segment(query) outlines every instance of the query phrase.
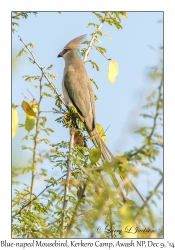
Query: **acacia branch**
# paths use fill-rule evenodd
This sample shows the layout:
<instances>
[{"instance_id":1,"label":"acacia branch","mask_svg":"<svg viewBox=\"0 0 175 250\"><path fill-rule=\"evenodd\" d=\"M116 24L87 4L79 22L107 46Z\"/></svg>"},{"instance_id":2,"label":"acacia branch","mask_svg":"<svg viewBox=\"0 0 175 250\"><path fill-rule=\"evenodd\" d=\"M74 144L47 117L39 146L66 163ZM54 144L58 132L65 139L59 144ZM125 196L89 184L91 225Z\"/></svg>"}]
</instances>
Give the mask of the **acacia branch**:
<instances>
[{"instance_id":1,"label":"acacia branch","mask_svg":"<svg viewBox=\"0 0 175 250\"><path fill-rule=\"evenodd\" d=\"M31 14L33 12L29 11L25 11L27 12L19 12L21 13L14 15L16 16L12 16L12 18L16 18L15 19L20 16L27 14Z\"/></svg>"},{"instance_id":2,"label":"acacia branch","mask_svg":"<svg viewBox=\"0 0 175 250\"><path fill-rule=\"evenodd\" d=\"M135 216L135 220L137 218L141 210L143 210L145 206L146 206L148 202L155 193L155 192L159 187L160 185L163 181L163 176L160 181L158 183L154 189L147 198L145 202L140 208L136 215Z\"/></svg>"},{"instance_id":3,"label":"acacia branch","mask_svg":"<svg viewBox=\"0 0 175 250\"><path fill-rule=\"evenodd\" d=\"M159 101L162 95L161 89L163 85L163 80L161 77L161 82L158 88L158 96L156 104L156 110L155 115L153 121L153 126L150 133L147 137L148 141L150 142L154 133L157 124L156 124L158 116L159 116ZM131 157L135 156L136 155L140 152L140 150L144 149L146 146L147 145L143 145L143 146L136 150L134 153L128 155ZM161 147L163 147L163 144L159 144L159 143L152 142L152 143Z\"/></svg>"},{"instance_id":4,"label":"acacia branch","mask_svg":"<svg viewBox=\"0 0 175 250\"><path fill-rule=\"evenodd\" d=\"M49 188L54 185L53 183L51 184L46 186L40 193L27 203L23 206L22 207L16 214L11 217L14 218L21 213L22 210L28 206L42 194ZM59 181L65 177L67 175L65 174L56 181Z\"/></svg>"},{"instance_id":5,"label":"acacia branch","mask_svg":"<svg viewBox=\"0 0 175 250\"><path fill-rule=\"evenodd\" d=\"M110 228L111 238L115 238L115 234L113 228L113 224L112 211L112 207L110 204L109 209L109 220Z\"/></svg>"},{"instance_id":6,"label":"acacia branch","mask_svg":"<svg viewBox=\"0 0 175 250\"><path fill-rule=\"evenodd\" d=\"M84 196L85 191L86 187L86 185L84 185L84 186L81 193L75 208L72 218L67 228L66 235L65 233L65 238L68 238L72 227L77 217L77 215L78 209Z\"/></svg>"},{"instance_id":7,"label":"acacia branch","mask_svg":"<svg viewBox=\"0 0 175 250\"><path fill-rule=\"evenodd\" d=\"M64 229L67 223L66 222L66 211L69 198L69 184L71 173L71 163L70 156L68 156L67 163L67 172L65 184L64 196L63 209L63 214L61 226L61 235L64 236ZM74 129L72 129L70 130L70 134L69 151L69 155L72 155L73 151L74 134Z\"/></svg>"},{"instance_id":8,"label":"acacia branch","mask_svg":"<svg viewBox=\"0 0 175 250\"><path fill-rule=\"evenodd\" d=\"M38 104L38 114L36 120L37 118L36 123L36 132L34 137L34 141L33 158L32 174L31 178L30 195L30 200L32 200L32 196L34 188L34 182L36 166L37 163L36 156L37 141L39 130L38 131L39 122L40 110L40 106L42 98L42 83L43 73L42 76L41 76L39 81L40 83L40 98ZM30 213L32 210L32 204L31 202L29 207Z\"/></svg>"},{"instance_id":9,"label":"acacia branch","mask_svg":"<svg viewBox=\"0 0 175 250\"><path fill-rule=\"evenodd\" d=\"M122 188L125 187L126 184L130 183L130 184L134 189L137 193L145 205L145 201L144 199L137 188L136 187L129 177L129 175L133 174L135 171L136 167L134 167L132 171L128 173L126 177L124 179L123 178L121 183L119 186L119 182L117 185L116 182L117 184L115 175L113 172L111 178L113 182L113 185L114 183L118 193L119 192L121 193ZM127 203L125 196L123 201Z\"/></svg>"},{"instance_id":10,"label":"acacia branch","mask_svg":"<svg viewBox=\"0 0 175 250\"><path fill-rule=\"evenodd\" d=\"M93 44L94 48L103 56L108 60L112 60L108 58L103 54L102 54L98 48ZM106 132L106 131L105 130L105 132Z\"/></svg>"},{"instance_id":11,"label":"acacia branch","mask_svg":"<svg viewBox=\"0 0 175 250\"><path fill-rule=\"evenodd\" d=\"M33 60L33 63L37 65L40 70L41 70L43 75L50 85L51 87L55 92L58 98L65 106L66 107L68 108L68 106L65 101L63 97L61 95L57 89L49 79L44 71L44 67L41 67L38 62L37 62L35 57L33 53L25 43L21 37L19 36L17 36L21 39L20 40L24 45L29 52L32 56Z\"/></svg>"},{"instance_id":12,"label":"acacia branch","mask_svg":"<svg viewBox=\"0 0 175 250\"><path fill-rule=\"evenodd\" d=\"M110 12L106 12L104 17L103 17L101 22L97 28L97 29L93 34L91 40L87 49L84 56L84 60L82 61L86 62L87 58L88 55L91 49L95 38L98 30L100 30L102 26L105 21L106 17L110 14Z\"/></svg>"},{"instance_id":13,"label":"acacia branch","mask_svg":"<svg viewBox=\"0 0 175 250\"><path fill-rule=\"evenodd\" d=\"M112 170L109 174L114 185L116 189L116 190L120 195L122 199L122 201L125 205L126 202L126 199L123 193L120 185L113 171Z\"/></svg>"},{"instance_id":14,"label":"acacia branch","mask_svg":"<svg viewBox=\"0 0 175 250\"><path fill-rule=\"evenodd\" d=\"M159 112L159 102L162 95L161 89L163 85L163 80L161 77L161 82L158 88L158 97L157 101L156 105L157 103L156 107L156 111L153 123L153 127L151 131L149 136L147 137L149 141L150 141L156 128L156 124L159 113L158 110Z\"/></svg>"}]
</instances>

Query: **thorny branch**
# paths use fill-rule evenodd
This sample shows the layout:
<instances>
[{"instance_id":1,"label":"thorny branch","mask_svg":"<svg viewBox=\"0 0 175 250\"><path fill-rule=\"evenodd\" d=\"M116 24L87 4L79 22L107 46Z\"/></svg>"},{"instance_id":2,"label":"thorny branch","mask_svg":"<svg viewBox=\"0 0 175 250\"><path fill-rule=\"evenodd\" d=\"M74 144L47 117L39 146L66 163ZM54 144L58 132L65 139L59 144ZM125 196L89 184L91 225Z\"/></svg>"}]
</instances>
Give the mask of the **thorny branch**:
<instances>
[{"instance_id":1,"label":"thorny branch","mask_svg":"<svg viewBox=\"0 0 175 250\"><path fill-rule=\"evenodd\" d=\"M67 108L69 108L64 99L58 91L56 87L52 84L44 71L44 68L40 66L38 62L37 62L35 57L33 53L28 47L22 39L20 36L20 40L25 46L32 56L33 60L34 60L33 63L34 63L39 67L42 72L42 74L46 79L48 81L52 88L55 92L57 95L57 96ZM65 214L65 210L67 206L68 196L68 192L69 188L68 185L69 184L65 185L65 192L63 208L63 214ZM69 153L72 154L73 150L73 146L74 136L73 134L70 141L70 145L71 144ZM67 175L67 180L69 180L70 174L70 167L71 163L69 158L68 160L68 164ZM65 221L64 223L65 215L63 215L63 219L62 224L64 228Z\"/></svg>"},{"instance_id":2,"label":"thorny branch","mask_svg":"<svg viewBox=\"0 0 175 250\"><path fill-rule=\"evenodd\" d=\"M93 44L94 48L98 51L99 51L99 53L103 56L108 60L112 60L108 58L103 54L101 53L99 49Z\"/></svg>"},{"instance_id":3,"label":"thorny branch","mask_svg":"<svg viewBox=\"0 0 175 250\"><path fill-rule=\"evenodd\" d=\"M24 11L26 12L21 12L18 14L14 16L11 17L15 19L18 17L26 14L31 14L33 12L29 11Z\"/></svg>"},{"instance_id":4,"label":"thorny branch","mask_svg":"<svg viewBox=\"0 0 175 250\"><path fill-rule=\"evenodd\" d=\"M83 189L80 196L75 208L73 215L69 224L67 228L67 230L65 234L65 237L68 238L72 227L74 222L75 222L75 220L77 216L78 209L80 205L84 195L86 187L86 185L84 185Z\"/></svg>"},{"instance_id":5,"label":"thorny branch","mask_svg":"<svg viewBox=\"0 0 175 250\"><path fill-rule=\"evenodd\" d=\"M65 186L64 194L63 211L62 223L61 226L62 236L64 236L64 229L66 225L66 211L69 198L69 184L71 172L71 161L69 156L68 155L67 164L67 170ZM72 155L73 151L74 134L74 129L71 129L70 137L69 150L69 154Z\"/></svg>"},{"instance_id":6,"label":"thorny branch","mask_svg":"<svg viewBox=\"0 0 175 250\"><path fill-rule=\"evenodd\" d=\"M86 62L88 54L89 54L89 52L91 49L93 45L94 40L96 36L98 30L100 30L102 26L105 21L105 19L110 13L111 12L106 12L104 17L103 18L101 22L97 28L96 32L93 33L92 38L86 51L84 56L84 60L82 61Z\"/></svg>"},{"instance_id":7,"label":"thorny branch","mask_svg":"<svg viewBox=\"0 0 175 250\"><path fill-rule=\"evenodd\" d=\"M53 183L51 184L46 186L40 193L27 203L23 206L21 208L16 214L11 217L14 218L21 213L21 212L25 207L29 206L32 202L33 201L35 200L49 188L54 185ZM66 175L65 173L64 175L57 180L58 181L62 180Z\"/></svg>"},{"instance_id":8,"label":"thorny branch","mask_svg":"<svg viewBox=\"0 0 175 250\"><path fill-rule=\"evenodd\" d=\"M49 79L44 71L44 67L41 67L38 62L37 62L35 57L33 53L25 43L21 37L19 36L17 37L19 37L21 42L23 43L26 48L30 53L31 54L34 61L32 62L37 65L42 72L43 75L46 79L52 88L55 92L60 101L68 108L68 106L65 101L63 97L61 95L57 89Z\"/></svg>"},{"instance_id":9,"label":"thorny branch","mask_svg":"<svg viewBox=\"0 0 175 250\"><path fill-rule=\"evenodd\" d=\"M159 106L159 101L162 95L161 88L162 90L163 82L163 78L161 78L161 82L158 88L158 96L156 104L156 110L153 122L153 126L150 133L147 137L148 141L150 142L154 133L157 124L156 124L159 113L158 114ZM133 153L128 156L132 157L138 154L140 151L141 150L147 146L145 145L142 146L142 147L138 149ZM163 144L155 143L154 142L152 143L161 147L163 147Z\"/></svg>"},{"instance_id":10,"label":"thorny branch","mask_svg":"<svg viewBox=\"0 0 175 250\"><path fill-rule=\"evenodd\" d=\"M34 141L33 158L33 163L32 174L31 178L30 195L30 200L32 199L32 195L34 187L34 182L36 167L36 152L38 135L39 131L38 130L39 122L40 110L40 106L42 98L42 83L43 73L42 76L41 75L39 82L40 80L40 98L38 104L38 113L37 117L38 117L36 121L36 133L34 137ZM30 211L32 211L32 204L31 202L29 207Z\"/></svg>"},{"instance_id":11,"label":"thorny branch","mask_svg":"<svg viewBox=\"0 0 175 250\"><path fill-rule=\"evenodd\" d=\"M159 106L159 101L162 95L161 89L163 85L163 78L161 78L161 83L158 88L158 96L156 108L156 112L153 123L153 127L149 136L147 137L149 141L150 141L153 134L156 128L156 123L159 113L158 114Z\"/></svg>"},{"instance_id":12,"label":"thorny branch","mask_svg":"<svg viewBox=\"0 0 175 250\"><path fill-rule=\"evenodd\" d=\"M148 202L155 193L155 192L159 187L163 181L163 176L160 181L158 183L154 189L147 198L145 202L140 208L136 215L135 214L135 218L137 218L141 210L143 210L145 206L146 206Z\"/></svg>"}]
</instances>

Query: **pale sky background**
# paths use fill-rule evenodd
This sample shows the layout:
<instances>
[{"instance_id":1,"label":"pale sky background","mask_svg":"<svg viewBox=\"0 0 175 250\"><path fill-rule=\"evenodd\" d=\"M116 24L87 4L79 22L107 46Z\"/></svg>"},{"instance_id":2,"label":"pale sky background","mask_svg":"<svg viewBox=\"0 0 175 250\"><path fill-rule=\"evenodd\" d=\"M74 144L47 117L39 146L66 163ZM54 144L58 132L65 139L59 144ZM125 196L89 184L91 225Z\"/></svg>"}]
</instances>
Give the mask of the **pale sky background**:
<instances>
[{"instance_id":1,"label":"pale sky background","mask_svg":"<svg viewBox=\"0 0 175 250\"><path fill-rule=\"evenodd\" d=\"M85 1L79 0L72 2L71 0L63 1L59 3L55 0L45 1L42 2L33 0L29 2L25 1L17 0L15 1L0 1L1 13L0 18L1 26L0 30L1 34L1 44L0 48L1 56L1 89L0 93L1 109L1 125L0 134L1 142L0 146L1 154L1 172L0 179L1 195L0 218L1 223L0 232L0 238L9 242L20 241L18 240L11 239L11 190L11 160L9 148L11 141L11 135L9 132L11 128L11 84L11 48L11 11L18 10L30 10L32 5L34 10L75 10L90 10L92 7L86 4ZM116 1L110 0L107 1L101 0L100 5L101 10L106 11L114 10L151 11L164 11L164 15L165 29L164 33L165 47L165 58L164 62L165 66L165 122L164 126L165 132L165 151L164 155L165 171L165 195L164 200L165 222L165 239L160 241L167 244L167 241L174 242L174 234L173 223L175 220L175 206L173 189L174 177L174 142L175 134L174 130L175 118L174 112L175 98L174 99L175 94L174 81L175 77L174 64L174 50L175 38L173 30L175 21L174 8L174 1L172 0L167 1L161 0L158 2L154 2L152 0L142 1L132 0L134 1L127 0L121 1L116 4ZM68 25L68 30L64 29L64 36L57 31L59 25L54 25L54 32L57 37L56 42L62 42L62 46L69 41L62 41L62 39L66 34L71 32L71 29ZM45 30L43 27L43 33L45 33L43 42L49 38L50 43L50 38L53 33L47 31L53 28L53 25ZM117 149L113 145L116 145L113 139L110 146L109 139L110 130L108 130L108 146L113 148L113 150ZM127 21L127 25L131 25L131 12L128 20L122 20L122 24L125 29L127 28L124 22ZM53 59L62 48L58 44L55 52L50 61L53 62ZM97 10L99 7L99 2L93 2L93 8ZM120 69L117 81L117 92L121 84L119 84L118 80L121 73L121 66ZM161 38L156 45L157 47L163 44ZM36 54L41 45L39 41L39 47L34 46ZM32 32L29 34L28 30L26 30L25 35L31 36ZM18 42L17 47L18 51L21 47ZM57 69L61 67L61 62L57 65ZM88 32L84 32L87 24L83 28L83 34ZM78 27L82 24L82 20L78 23ZM106 243L112 240L105 239ZM18 74L21 79L22 72ZM59 26L64 26L61 21ZM139 21L137 21L135 25L139 25ZM140 37L136 37L136 43ZM115 58L119 64L119 58ZM114 41L114 34L110 34L113 38ZM17 141L21 140L22 134ZM29 41L34 42L33 38ZM147 65L150 66L150 60ZM20 100L22 99L22 95L20 95ZM152 39L149 35L147 38ZM69 40L73 38L71 35ZM148 46L146 42L144 46ZM89 242L94 240L86 240ZM153 240L153 242L157 242L157 240ZM155 22L158 20L155 17ZM125 44L122 41L122 46ZM42 65L45 62L41 61ZM156 24L156 31L158 27ZM127 60L131 58L128 56ZM77 28L75 27L74 33ZM143 55L146 56L147 52ZM17 97L16 101L19 101ZM130 67L134 64L132 63Z\"/></svg>"}]
</instances>

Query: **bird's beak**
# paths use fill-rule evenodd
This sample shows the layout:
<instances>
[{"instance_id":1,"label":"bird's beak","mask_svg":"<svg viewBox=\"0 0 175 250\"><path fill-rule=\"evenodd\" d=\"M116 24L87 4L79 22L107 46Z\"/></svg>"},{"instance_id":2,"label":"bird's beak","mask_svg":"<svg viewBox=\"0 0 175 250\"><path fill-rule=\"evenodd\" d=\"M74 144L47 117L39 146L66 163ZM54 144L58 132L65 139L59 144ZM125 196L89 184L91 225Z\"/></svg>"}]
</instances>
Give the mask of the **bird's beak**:
<instances>
[{"instance_id":1,"label":"bird's beak","mask_svg":"<svg viewBox=\"0 0 175 250\"><path fill-rule=\"evenodd\" d=\"M62 52L60 52L57 57L58 58L59 57L63 57L63 56Z\"/></svg>"}]
</instances>

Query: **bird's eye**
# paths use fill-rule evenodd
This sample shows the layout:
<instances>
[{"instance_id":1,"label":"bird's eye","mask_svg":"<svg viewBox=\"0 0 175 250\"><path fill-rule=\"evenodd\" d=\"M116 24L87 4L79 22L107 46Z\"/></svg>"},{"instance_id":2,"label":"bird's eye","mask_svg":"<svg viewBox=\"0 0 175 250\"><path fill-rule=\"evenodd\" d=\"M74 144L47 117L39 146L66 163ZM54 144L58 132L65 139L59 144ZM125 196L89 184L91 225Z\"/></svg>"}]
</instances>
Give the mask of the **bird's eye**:
<instances>
[{"instance_id":1,"label":"bird's eye","mask_svg":"<svg viewBox=\"0 0 175 250\"><path fill-rule=\"evenodd\" d=\"M64 49L62 52L63 55L67 53L69 50L70 49Z\"/></svg>"},{"instance_id":2,"label":"bird's eye","mask_svg":"<svg viewBox=\"0 0 175 250\"><path fill-rule=\"evenodd\" d=\"M71 49L63 49L63 51L59 53L58 57L62 57Z\"/></svg>"}]
</instances>

